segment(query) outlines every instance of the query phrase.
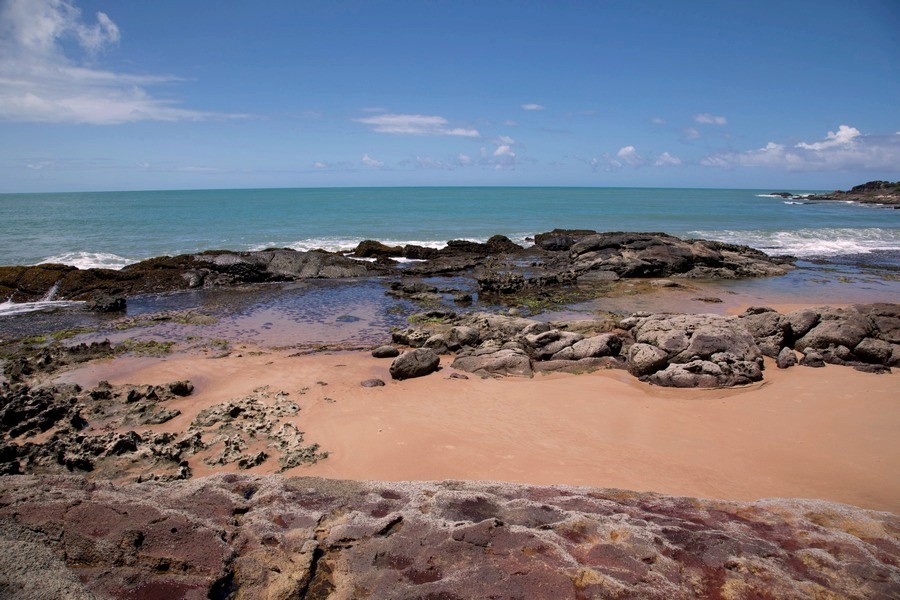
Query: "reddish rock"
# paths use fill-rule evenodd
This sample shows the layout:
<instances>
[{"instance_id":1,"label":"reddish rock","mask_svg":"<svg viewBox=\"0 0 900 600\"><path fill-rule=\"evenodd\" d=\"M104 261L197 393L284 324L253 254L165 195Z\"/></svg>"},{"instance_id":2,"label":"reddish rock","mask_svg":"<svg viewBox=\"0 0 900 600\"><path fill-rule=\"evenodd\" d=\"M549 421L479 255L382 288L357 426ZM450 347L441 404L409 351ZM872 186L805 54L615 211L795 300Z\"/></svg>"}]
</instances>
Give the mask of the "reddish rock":
<instances>
[{"instance_id":1,"label":"reddish rock","mask_svg":"<svg viewBox=\"0 0 900 600\"><path fill-rule=\"evenodd\" d=\"M900 517L816 500L776 500L741 503L584 488L526 486L495 483L389 483L224 475L170 483L123 484L72 477L9 476L0 478L0 595L15 591L19 597L169 597L368 598L592 598L805 598L809 597L890 598L900 589Z\"/></svg>"}]
</instances>

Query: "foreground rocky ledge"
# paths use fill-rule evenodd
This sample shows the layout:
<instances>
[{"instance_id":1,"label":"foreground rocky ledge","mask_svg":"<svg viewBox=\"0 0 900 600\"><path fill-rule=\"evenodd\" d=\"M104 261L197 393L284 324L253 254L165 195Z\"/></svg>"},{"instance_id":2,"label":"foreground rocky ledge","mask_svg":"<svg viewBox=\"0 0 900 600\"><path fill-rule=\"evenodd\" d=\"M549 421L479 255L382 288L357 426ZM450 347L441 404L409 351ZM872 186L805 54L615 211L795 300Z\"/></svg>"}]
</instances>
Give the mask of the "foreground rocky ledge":
<instances>
[{"instance_id":1,"label":"foreground rocky ledge","mask_svg":"<svg viewBox=\"0 0 900 600\"><path fill-rule=\"evenodd\" d=\"M679 598L894 598L900 586L900 517L822 501L783 500L737 503L598 489L453 482L392 483L223 475L186 482L117 485L74 477L5 476L0 479L0 595L21 598L327 598Z\"/></svg>"}]
</instances>

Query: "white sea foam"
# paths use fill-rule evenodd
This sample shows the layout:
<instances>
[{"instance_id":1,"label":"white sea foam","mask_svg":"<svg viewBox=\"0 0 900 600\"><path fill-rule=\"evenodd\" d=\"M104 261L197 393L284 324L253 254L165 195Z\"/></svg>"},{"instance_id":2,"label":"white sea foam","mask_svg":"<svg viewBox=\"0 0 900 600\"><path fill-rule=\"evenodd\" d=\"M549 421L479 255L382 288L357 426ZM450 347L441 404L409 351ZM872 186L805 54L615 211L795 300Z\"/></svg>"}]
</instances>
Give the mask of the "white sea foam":
<instances>
[{"instance_id":1,"label":"white sea foam","mask_svg":"<svg viewBox=\"0 0 900 600\"><path fill-rule=\"evenodd\" d=\"M788 254L800 257L820 257L868 253L887 250L900 251L900 229L880 228L823 228L819 229L803 229L790 231L736 230L690 231L690 236L750 246L771 254Z\"/></svg>"},{"instance_id":2,"label":"white sea foam","mask_svg":"<svg viewBox=\"0 0 900 600\"><path fill-rule=\"evenodd\" d=\"M363 239L359 238L331 237L324 237L320 238L310 238L294 241L287 244L279 244L275 242L270 242L252 245L248 249L252 251L258 251L268 248L284 247L299 251L308 251L318 249L334 252L348 252L354 250ZM413 245L437 249L445 248L447 244L447 240L415 240L381 239L373 238L388 246L398 246ZM526 241L526 237L531 237L533 233L516 233L508 236L515 243L529 247L532 243ZM483 243L487 241L489 237L456 237L452 239Z\"/></svg>"},{"instance_id":3,"label":"white sea foam","mask_svg":"<svg viewBox=\"0 0 900 600\"><path fill-rule=\"evenodd\" d=\"M85 302L69 301L50 301L44 300L33 302L14 303L8 300L0 304L0 317L38 311L46 311L81 306Z\"/></svg>"},{"instance_id":4,"label":"white sea foam","mask_svg":"<svg viewBox=\"0 0 900 600\"><path fill-rule=\"evenodd\" d=\"M807 202L793 201L785 201L782 203L789 205L805 205L806 203Z\"/></svg>"},{"instance_id":5,"label":"white sea foam","mask_svg":"<svg viewBox=\"0 0 900 600\"><path fill-rule=\"evenodd\" d=\"M43 264L54 263L74 266L80 269L100 268L118 270L137 261L114 254L101 252L71 252L48 257L37 264Z\"/></svg>"}]
</instances>

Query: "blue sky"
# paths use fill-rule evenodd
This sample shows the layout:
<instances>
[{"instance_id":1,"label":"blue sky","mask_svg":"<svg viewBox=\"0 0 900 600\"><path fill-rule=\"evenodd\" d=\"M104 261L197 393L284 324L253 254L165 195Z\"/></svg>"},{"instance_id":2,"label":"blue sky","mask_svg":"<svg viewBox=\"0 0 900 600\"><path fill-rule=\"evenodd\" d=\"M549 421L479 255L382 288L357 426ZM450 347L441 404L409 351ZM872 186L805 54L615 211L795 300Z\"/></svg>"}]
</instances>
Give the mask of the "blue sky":
<instances>
[{"instance_id":1,"label":"blue sky","mask_svg":"<svg viewBox=\"0 0 900 600\"><path fill-rule=\"evenodd\" d=\"M1 0L0 15L0 192L141 189L395 185L540 185L836 189L873 179L900 179L900 4L895 1L737 2L397 2Z\"/></svg>"}]
</instances>

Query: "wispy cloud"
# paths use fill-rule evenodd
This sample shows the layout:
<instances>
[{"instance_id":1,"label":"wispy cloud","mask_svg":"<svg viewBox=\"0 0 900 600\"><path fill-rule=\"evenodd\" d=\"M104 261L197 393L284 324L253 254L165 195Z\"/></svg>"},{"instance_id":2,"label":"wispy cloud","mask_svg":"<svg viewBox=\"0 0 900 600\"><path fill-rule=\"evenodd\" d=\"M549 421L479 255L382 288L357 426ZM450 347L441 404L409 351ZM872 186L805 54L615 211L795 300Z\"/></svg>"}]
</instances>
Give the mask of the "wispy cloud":
<instances>
[{"instance_id":1,"label":"wispy cloud","mask_svg":"<svg viewBox=\"0 0 900 600\"><path fill-rule=\"evenodd\" d=\"M542 105L534 103L529 103L525 104L522 104L521 107L523 110L530 111L534 111L545 110L545 107Z\"/></svg>"},{"instance_id":2,"label":"wispy cloud","mask_svg":"<svg viewBox=\"0 0 900 600\"><path fill-rule=\"evenodd\" d=\"M683 129L682 133L686 139L691 140L699 139L701 136L700 132L696 128L688 127Z\"/></svg>"},{"instance_id":3,"label":"wispy cloud","mask_svg":"<svg viewBox=\"0 0 900 600\"><path fill-rule=\"evenodd\" d=\"M370 157L367 153L362 156L361 162L365 165L371 167L379 168L384 166L384 162Z\"/></svg>"},{"instance_id":4,"label":"wispy cloud","mask_svg":"<svg viewBox=\"0 0 900 600\"><path fill-rule=\"evenodd\" d=\"M726 117L713 115L709 113L702 113L694 116L694 120L698 123L704 124L719 125L726 125L727 121Z\"/></svg>"},{"instance_id":5,"label":"wispy cloud","mask_svg":"<svg viewBox=\"0 0 900 600\"><path fill-rule=\"evenodd\" d=\"M645 160L636 150L634 146L629 145L621 148L616 155L617 159L623 163L632 166L638 166L644 164Z\"/></svg>"},{"instance_id":6,"label":"wispy cloud","mask_svg":"<svg viewBox=\"0 0 900 600\"><path fill-rule=\"evenodd\" d=\"M727 168L744 167L764 167L782 169L789 171L864 170L884 170L897 172L900 164L900 135L865 135L853 127L841 125L837 132L829 132L824 139L811 142L800 142L791 146L771 141L761 148L738 152L722 152L713 154L701 159L700 163L706 166Z\"/></svg>"},{"instance_id":7,"label":"wispy cloud","mask_svg":"<svg viewBox=\"0 0 900 600\"><path fill-rule=\"evenodd\" d=\"M678 166L682 164L681 159L677 157L672 155L668 152L664 152L658 156L654 162L654 166Z\"/></svg>"},{"instance_id":8,"label":"wispy cloud","mask_svg":"<svg viewBox=\"0 0 900 600\"><path fill-rule=\"evenodd\" d=\"M370 126L374 132L398 135L444 136L480 137L478 130L473 128L457 127L451 127L449 122L445 117L414 114L383 114L375 116L355 119L356 122L362 123Z\"/></svg>"},{"instance_id":9,"label":"wispy cloud","mask_svg":"<svg viewBox=\"0 0 900 600\"><path fill-rule=\"evenodd\" d=\"M69 0L6 0L0 7L0 119L14 121L102 124L107 125L146 120L163 121L195 120L244 117L248 115L223 114L180 108L175 101L154 98L144 87L179 80L171 76L127 74L85 66L105 50L119 43L121 36L120 30L108 15L98 11L93 24L82 21L80 10ZM64 48L82 58L68 56Z\"/></svg>"},{"instance_id":10,"label":"wispy cloud","mask_svg":"<svg viewBox=\"0 0 900 600\"><path fill-rule=\"evenodd\" d=\"M665 119L658 117L654 117L650 120L652 124L659 125L664 125L668 123Z\"/></svg>"}]
</instances>

